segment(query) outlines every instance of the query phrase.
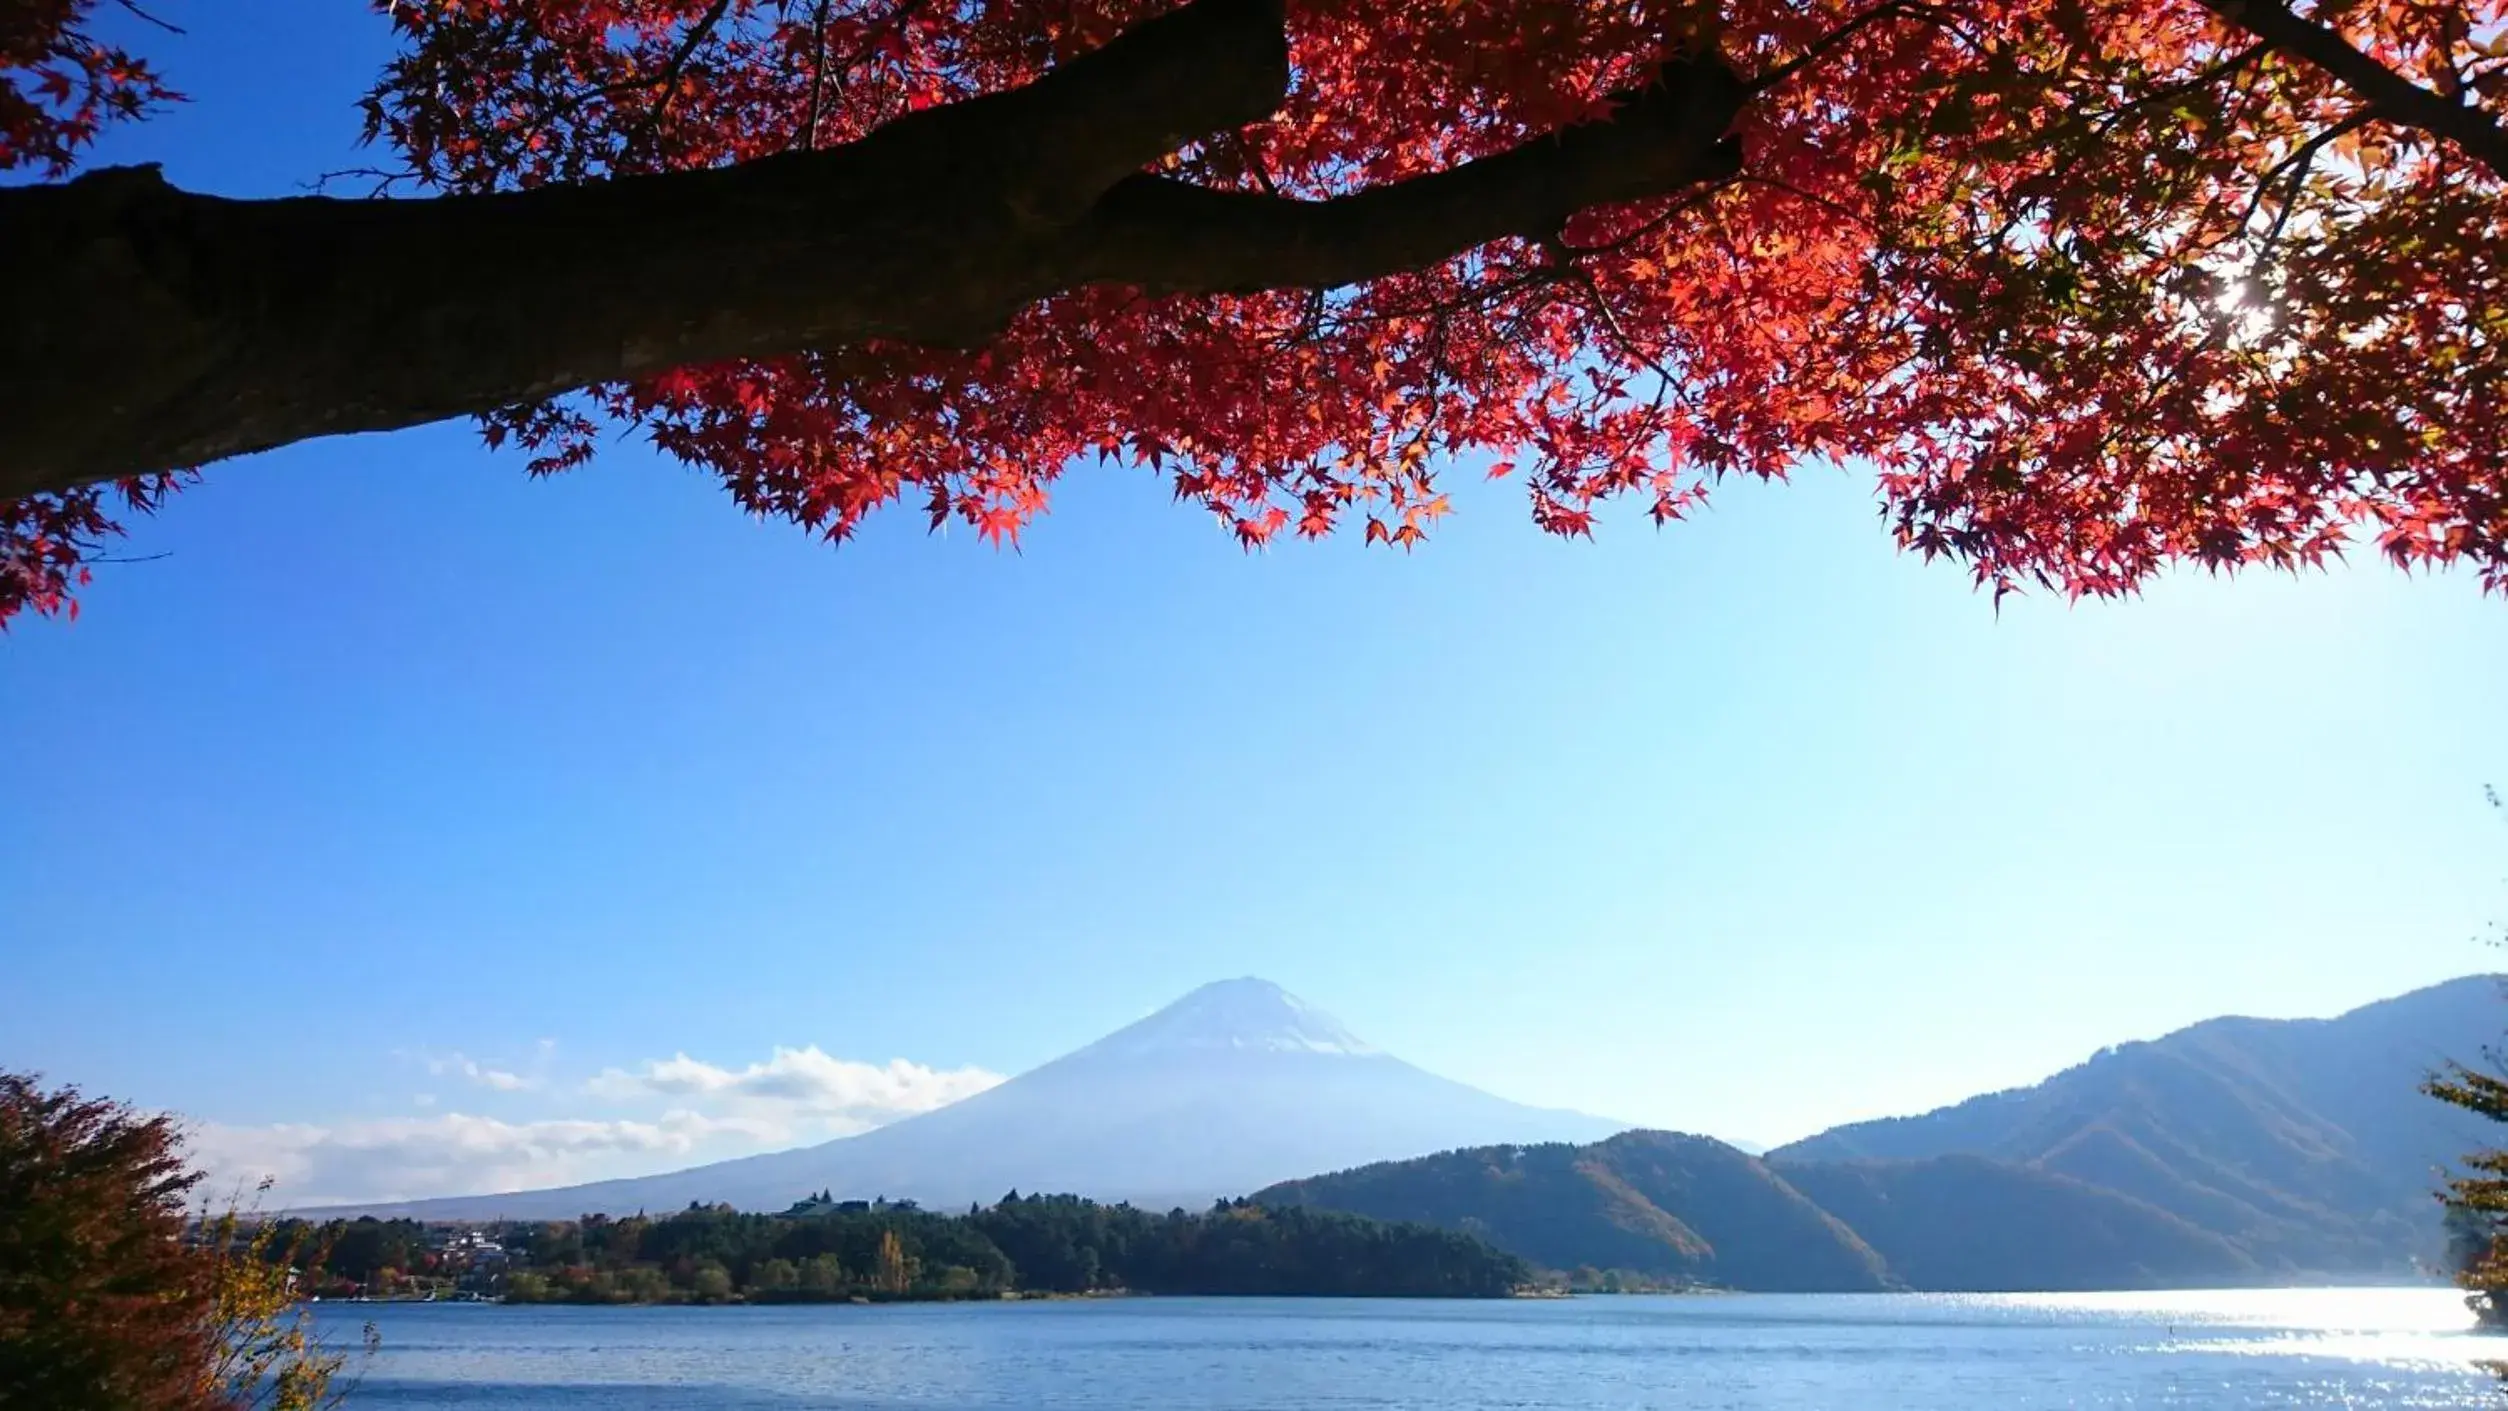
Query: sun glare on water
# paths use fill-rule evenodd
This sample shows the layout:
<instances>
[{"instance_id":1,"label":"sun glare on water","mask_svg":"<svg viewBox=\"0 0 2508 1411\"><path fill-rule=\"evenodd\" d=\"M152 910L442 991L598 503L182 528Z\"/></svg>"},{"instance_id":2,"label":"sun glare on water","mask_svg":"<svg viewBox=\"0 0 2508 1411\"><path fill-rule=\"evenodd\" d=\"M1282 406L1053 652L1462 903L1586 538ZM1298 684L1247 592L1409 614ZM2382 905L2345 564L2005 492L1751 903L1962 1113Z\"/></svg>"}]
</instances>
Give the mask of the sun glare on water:
<instances>
[{"instance_id":1,"label":"sun glare on water","mask_svg":"<svg viewBox=\"0 0 2508 1411\"><path fill-rule=\"evenodd\" d=\"M2315 1358L2413 1369L2476 1369L2489 1362L2508 1361L2508 1338L2480 1333L2459 1291L2441 1287L2382 1288L2310 1288L1995 1296L1987 1301L2021 1315L2127 1320L2149 1329L2152 1353Z\"/></svg>"}]
</instances>

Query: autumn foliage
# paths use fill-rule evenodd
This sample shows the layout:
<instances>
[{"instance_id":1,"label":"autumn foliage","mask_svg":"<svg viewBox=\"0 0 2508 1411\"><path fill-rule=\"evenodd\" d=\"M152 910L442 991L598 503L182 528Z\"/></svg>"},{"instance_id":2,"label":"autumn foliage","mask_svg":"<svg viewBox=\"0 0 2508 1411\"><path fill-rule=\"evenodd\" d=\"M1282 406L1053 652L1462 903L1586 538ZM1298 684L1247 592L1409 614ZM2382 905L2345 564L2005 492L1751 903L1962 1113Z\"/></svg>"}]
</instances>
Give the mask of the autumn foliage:
<instances>
[{"instance_id":1,"label":"autumn foliage","mask_svg":"<svg viewBox=\"0 0 2508 1411\"><path fill-rule=\"evenodd\" d=\"M0 8L0 168L29 167L55 178L70 172L78 153L108 121L138 116L149 107L176 97L146 62L125 49L90 37L88 25L96 0L13 0Z\"/></svg>"},{"instance_id":2,"label":"autumn foliage","mask_svg":"<svg viewBox=\"0 0 2508 1411\"><path fill-rule=\"evenodd\" d=\"M1287 8L1292 79L1267 121L1183 139L1157 170L1195 186L1308 201L1382 190L1616 118L1674 61L1711 63L1736 84L1729 168L1665 195L1599 207L1417 267L1337 286L1155 295L1112 281L1039 299L978 347L874 342L672 370L494 413L484 431L541 473L577 468L617 425L720 479L742 505L839 539L887 504L1012 540L1071 465L1144 466L1251 544L1342 529L1409 547L1447 513L1456 465L1520 484L1542 529L1586 536L1616 498L1662 522L1689 515L1718 481L1837 461L1869 468L1901 544L1966 562L1984 585L2118 595L2168 565L2303 567L2368 544L2404 567L2465 562L2508 589L2508 234L2504 0L1671 0L1298 0ZM1018 86L1169 7L1166 0L430 0L384 6L400 47L365 101L365 130L410 193L524 189L740 163L854 142L903 115ZM154 74L82 37L86 3L0 0L0 162L57 168L97 121L163 95ZM155 477L40 495L0 513L0 611L61 609L117 513L152 505L174 482Z\"/></svg>"},{"instance_id":3,"label":"autumn foliage","mask_svg":"<svg viewBox=\"0 0 2508 1411\"><path fill-rule=\"evenodd\" d=\"M185 1201L197 1178L183 1165L170 1122L142 1119L108 1102L85 1099L73 1091L44 1091L21 1075L0 1075L0 1404L72 1408L161 1406L173 1411L214 1406L198 1376L215 1358L213 1290L181 1238L188 1214Z\"/></svg>"},{"instance_id":4,"label":"autumn foliage","mask_svg":"<svg viewBox=\"0 0 2508 1411\"><path fill-rule=\"evenodd\" d=\"M0 1073L0 1407L79 1411L314 1411L337 1401L333 1378L345 1359L319 1346L288 1282L288 1251L234 1210L200 1221L187 1202L201 1178L187 1166L173 1122L68 1089L46 1089L28 1075Z\"/></svg>"}]
</instances>

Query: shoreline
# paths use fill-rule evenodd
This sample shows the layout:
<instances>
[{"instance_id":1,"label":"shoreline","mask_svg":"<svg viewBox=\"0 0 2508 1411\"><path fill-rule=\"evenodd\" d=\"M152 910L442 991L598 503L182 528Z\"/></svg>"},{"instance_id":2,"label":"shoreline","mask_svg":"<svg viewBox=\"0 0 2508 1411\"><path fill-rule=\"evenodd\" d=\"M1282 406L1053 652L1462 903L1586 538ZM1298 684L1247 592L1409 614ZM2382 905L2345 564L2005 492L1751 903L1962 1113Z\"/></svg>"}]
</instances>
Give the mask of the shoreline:
<instances>
[{"instance_id":1,"label":"shoreline","mask_svg":"<svg viewBox=\"0 0 2508 1411\"><path fill-rule=\"evenodd\" d=\"M832 1306L968 1305L1178 1299L1444 1303L1467 1304L1568 1301L1583 1299L1726 1297L1753 1296L1753 1291L1701 1286L1610 1291L1531 1288L1496 1296L1441 1296L1412 1294L1161 1292L1127 1289L1102 1289L1083 1292L1013 1291L982 1295L925 1297L852 1295L832 1298L758 1298L633 1300L514 1299L473 1293L447 1296L389 1295L321 1296L304 1299L304 1305L442 1305L569 1308L722 1308ZM2443 1283L2412 1281L2381 1283L2266 1284L2193 1288L2128 1288L2093 1290L1946 1291L1901 1289L1880 1293L1763 1293L1756 1296L1784 1298L1951 1297L2068 1297L2088 1295L2134 1295L2247 1294L2281 1292L2460 1292ZM2489 1335L2508 1334L2508 1328L2484 1327Z\"/></svg>"},{"instance_id":2,"label":"shoreline","mask_svg":"<svg viewBox=\"0 0 2508 1411\"><path fill-rule=\"evenodd\" d=\"M1587 1297L1609 1297L1724 1292L1720 1290L1648 1290L1642 1295L1600 1295L1567 1290L1523 1290L1497 1296L1442 1296L1410 1294L1161 1292L1127 1289L1102 1289L1082 1292L1048 1291L1010 1291L986 1295L922 1297L878 1297L855 1295L825 1298L759 1298L624 1300L524 1299L475 1294L438 1297L403 1295L313 1297L304 1301L308 1305L410 1306L443 1305L570 1308L743 1307L979 1305L1001 1303L1050 1303L1172 1299L1243 1299L1370 1302L1499 1303L1514 1301L1561 1301Z\"/></svg>"}]
</instances>

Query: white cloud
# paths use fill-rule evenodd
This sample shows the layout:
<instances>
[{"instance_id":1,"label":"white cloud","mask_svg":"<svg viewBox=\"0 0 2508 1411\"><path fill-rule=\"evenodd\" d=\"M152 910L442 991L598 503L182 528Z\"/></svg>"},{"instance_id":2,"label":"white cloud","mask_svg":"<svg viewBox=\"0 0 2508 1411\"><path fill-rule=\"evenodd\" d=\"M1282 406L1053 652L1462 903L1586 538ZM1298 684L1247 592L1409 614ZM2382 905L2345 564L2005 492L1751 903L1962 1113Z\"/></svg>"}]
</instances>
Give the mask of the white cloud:
<instances>
[{"instance_id":1,"label":"white cloud","mask_svg":"<svg viewBox=\"0 0 2508 1411\"><path fill-rule=\"evenodd\" d=\"M798 1049L777 1046L770 1059L738 1069L720 1067L682 1054L646 1063L637 1071L609 1068L585 1085L590 1094L614 1100L662 1098L768 1118L813 1118L825 1123L848 1124L857 1130L959 1101L1001 1083L1003 1076L980 1068L937 1069L902 1059L876 1064L832 1057L814 1045Z\"/></svg>"},{"instance_id":2,"label":"white cloud","mask_svg":"<svg viewBox=\"0 0 2508 1411\"><path fill-rule=\"evenodd\" d=\"M441 1076L457 1075L478 1086L504 1092L525 1091L537 1086L535 1080L512 1071L484 1064L459 1052L438 1055L423 1055L422 1060L429 1073Z\"/></svg>"},{"instance_id":3,"label":"white cloud","mask_svg":"<svg viewBox=\"0 0 2508 1411\"><path fill-rule=\"evenodd\" d=\"M247 1189L267 1178L275 1183L267 1204L276 1207L388 1201L565 1184L678 1165L722 1137L745 1138L748 1146L778 1135L756 1124L675 1110L654 1121L558 1119L517 1123L462 1113L353 1122L336 1125L286 1124L258 1127L201 1124L189 1131L191 1158L210 1175L211 1190Z\"/></svg>"},{"instance_id":4,"label":"white cloud","mask_svg":"<svg viewBox=\"0 0 2508 1411\"><path fill-rule=\"evenodd\" d=\"M681 1054L628 1069L606 1068L580 1092L628 1115L517 1120L432 1109L416 1116L249 1127L206 1123L191 1129L191 1153L220 1193L272 1179L271 1208L383 1202L544 1187L645 1174L851 1134L948 1104L998 1084L1002 1076L975 1067L942 1070L900 1059L881 1064L836 1058L815 1047L774 1049L769 1059L738 1068L719 1067ZM526 1077L455 1053L413 1055L433 1074L457 1077L499 1094L531 1092L545 1109L559 1093L543 1076ZM543 1040L531 1069L545 1076L554 1044ZM435 1107L434 1094L412 1098L422 1110Z\"/></svg>"}]
</instances>

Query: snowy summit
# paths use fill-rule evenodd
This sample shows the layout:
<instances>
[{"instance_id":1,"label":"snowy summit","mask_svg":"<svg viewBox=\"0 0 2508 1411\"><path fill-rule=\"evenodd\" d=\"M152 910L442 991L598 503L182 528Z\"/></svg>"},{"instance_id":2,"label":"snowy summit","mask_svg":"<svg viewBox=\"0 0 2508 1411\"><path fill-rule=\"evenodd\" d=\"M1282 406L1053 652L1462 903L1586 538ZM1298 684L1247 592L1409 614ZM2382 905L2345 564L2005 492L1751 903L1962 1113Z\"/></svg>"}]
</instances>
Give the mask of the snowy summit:
<instances>
[{"instance_id":1,"label":"snowy summit","mask_svg":"<svg viewBox=\"0 0 2508 1411\"><path fill-rule=\"evenodd\" d=\"M1247 977L1206 984L1157 1012L1089 1046L1081 1053L1109 1058L1211 1050L1300 1053L1365 1057L1380 1053L1332 1017L1267 980Z\"/></svg>"}]
</instances>

